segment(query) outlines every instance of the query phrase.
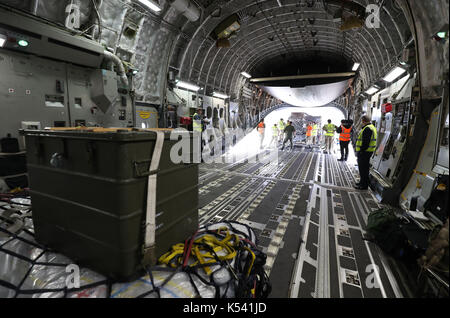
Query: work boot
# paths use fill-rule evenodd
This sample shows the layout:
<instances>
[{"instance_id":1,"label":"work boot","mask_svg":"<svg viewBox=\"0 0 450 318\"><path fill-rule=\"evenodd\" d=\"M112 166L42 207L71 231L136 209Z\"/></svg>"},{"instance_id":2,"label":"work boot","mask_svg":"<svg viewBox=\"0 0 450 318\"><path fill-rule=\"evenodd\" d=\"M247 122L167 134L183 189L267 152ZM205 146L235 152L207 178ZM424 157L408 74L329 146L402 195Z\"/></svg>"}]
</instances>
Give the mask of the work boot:
<instances>
[{"instance_id":1,"label":"work boot","mask_svg":"<svg viewBox=\"0 0 450 318\"><path fill-rule=\"evenodd\" d=\"M346 160L342 158L340 159L339 159L336 161L342 162Z\"/></svg>"},{"instance_id":2,"label":"work boot","mask_svg":"<svg viewBox=\"0 0 450 318\"><path fill-rule=\"evenodd\" d=\"M365 241L374 242L375 240L375 238L373 234L366 232L364 234L363 232L362 239Z\"/></svg>"},{"instance_id":3,"label":"work boot","mask_svg":"<svg viewBox=\"0 0 450 318\"><path fill-rule=\"evenodd\" d=\"M354 188L357 190L364 191L368 190L369 187L367 187L369 186L365 187L361 185L356 185Z\"/></svg>"}]
</instances>

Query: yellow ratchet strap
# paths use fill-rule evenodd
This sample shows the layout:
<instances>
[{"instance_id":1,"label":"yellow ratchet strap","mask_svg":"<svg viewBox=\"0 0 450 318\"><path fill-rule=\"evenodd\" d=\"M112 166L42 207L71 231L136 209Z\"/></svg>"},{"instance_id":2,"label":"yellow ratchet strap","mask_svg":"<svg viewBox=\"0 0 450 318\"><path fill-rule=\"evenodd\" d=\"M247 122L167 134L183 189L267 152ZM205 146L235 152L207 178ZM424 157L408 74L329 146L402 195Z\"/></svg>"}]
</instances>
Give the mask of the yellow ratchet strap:
<instances>
[{"instance_id":1,"label":"yellow ratchet strap","mask_svg":"<svg viewBox=\"0 0 450 318\"><path fill-rule=\"evenodd\" d=\"M225 238L221 241L212 235L204 235L194 241L191 252L191 256L195 257L195 262L189 266L194 267L198 265L213 264L217 262L216 256L221 261L232 260L237 256L237 252L235 249L239 244L239 237L236 235L231 235L226 227L218 231L227 230ZM175 268L182 265L182 255L184 254L185 244L177 244L172 247L171 251L160 257L159 263L167 265L173 268ZM202 248L202 244L208 245L217 254L215 255L209 250ZM211 275L211 269L205 265L204 269L207 275ZM247 249L253 256L252 266L254 261L255 257L251 250ZM227 251L225 255L220 255L218 254L223 251Z\"/></svg>"},{"instance_id":2,"label":"yellow ratchet strap","mask_svg":"<svg viewBox=\"0 0 450 318\"><path fill-rule=\"evenodd\" d=\"M158 259L159 263L167 265L173 268L175 268L181 265L182 260L182 256L184 252L184 244L177 244L172 247L171 251L165 254Z\"/></svg>"},{"instance_id":3,"label":"yellow ratchet strap","mask_svg":"<svg viewBox=\"0 0 450 318\"><path fill-rule=\"evenodd\" d=\"M231 260L235 258L237 254L235 250L233 245L229 242L231 238L227 236L224 240L220 241L215 237L210 235L205 235L194 242L197 244L193 250L193 253L196 258L198 263L202 265L209 264L213 264L217 262L216 256L209 251L205 251L200 248L202 247L197 245L201 244L205 244L209 246L213 249L217 256L220 261ZM206 274L210 275L212 270L208 267L204 267ZM227 254L225 255L218 255L218 253L222 251L225 250ZM209 259L208 261L205 259Z\"/></svg>"}]
</instances>

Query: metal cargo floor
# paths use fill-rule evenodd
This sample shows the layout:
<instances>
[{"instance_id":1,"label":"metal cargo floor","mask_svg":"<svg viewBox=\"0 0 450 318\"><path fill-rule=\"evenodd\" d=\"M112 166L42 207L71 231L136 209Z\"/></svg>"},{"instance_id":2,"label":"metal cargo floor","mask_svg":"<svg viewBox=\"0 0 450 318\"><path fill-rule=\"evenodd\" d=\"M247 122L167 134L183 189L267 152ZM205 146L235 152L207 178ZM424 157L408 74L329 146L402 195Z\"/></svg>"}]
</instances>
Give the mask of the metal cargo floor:
<instances>
[{"instance_id":1,"label":"metal cargo floor","mask_svg":"<svg viewBox=\"0 0 450 318\"><path fill-rule=\"evenodd\" d=\"M357 167L337 161L335 156L322 154L317 148L296 147L294 151L280 152L278 164L249 163L248 161L232 164L205 164L200 167L200 220L202 224L213 223L223 220L235 220L252 226L257 233L260 247L268 256L266 270L269 275L273 288L271 296L276 298L297 297L337 298L344 297L392 298L407 297L411 294L406 279L395 263L383 254L377 246L362 239L369 212L380 207L372 191L363 192L352 189L357 175Z\"/></svg>"}]
</instances>

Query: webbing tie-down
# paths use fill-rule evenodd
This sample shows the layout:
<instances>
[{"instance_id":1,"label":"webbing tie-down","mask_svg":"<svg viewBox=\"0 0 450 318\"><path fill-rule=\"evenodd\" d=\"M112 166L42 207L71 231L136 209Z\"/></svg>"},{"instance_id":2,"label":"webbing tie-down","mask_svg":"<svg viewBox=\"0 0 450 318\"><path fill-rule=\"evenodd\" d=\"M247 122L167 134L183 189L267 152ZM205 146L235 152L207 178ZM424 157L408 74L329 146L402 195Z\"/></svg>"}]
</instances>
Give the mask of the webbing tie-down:
<instances>
[{"instance_id":1,"label":"webbing tie-down","mask_svg":"<svg viewBox=\"0 0 450 318\"><path fill-rule=\"evenodd\" d=\"M238 235L232 235L227 231L226 236L221 240L217 239L215 236L207 234L195 239L194 244L192 248L191 255L195 261L188 267L201 267L207 275L211 275L212 271L208 265L216 265L222 261L231 261L235 259L240 248L239 239ZM186 252L185 244L177 244L172 247L171 251L160 257L159 263L175 268L182 265L183 258ZM250 274L255 258L253 251L249 248L243 247L251 256L252 260L247 273L247 277Z\"/></svg>"},{"instance_id":2,"label":"webbing tie-down","mask_svg":"<svg viewBox=\"0 0 450 318\"><path fill-rule=\"evenodd\" d=\"M153 260L153 251L155 247L156 225L156 203L157 179L160 163L164 142L165 136L164 132L160 131L154 131L156 134L156 141L150 166L150 174L148 178L148 186L146 210L145 227L144 256L144 259L151 257L151 262L153 263L157 260ZM144 263L148 263L145 260Z\"/></svg>"}]
</instances>

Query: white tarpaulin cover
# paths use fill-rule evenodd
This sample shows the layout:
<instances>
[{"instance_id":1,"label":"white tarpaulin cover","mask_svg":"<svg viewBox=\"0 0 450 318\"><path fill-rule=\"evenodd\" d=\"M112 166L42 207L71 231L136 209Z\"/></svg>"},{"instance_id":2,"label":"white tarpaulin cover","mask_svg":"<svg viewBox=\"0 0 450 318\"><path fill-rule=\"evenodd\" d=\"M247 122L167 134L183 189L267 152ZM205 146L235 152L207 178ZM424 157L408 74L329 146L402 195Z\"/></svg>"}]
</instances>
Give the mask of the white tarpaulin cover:
<instances>
[{"instance_id":1,"label":"white tarpaulin cover","mask_svg":"<svg viewBox=\"0 0 450 318\"><path fill-rule=\"evenodd\" d=\"M262 89L274 97L294 106L307 107L318 107L326 105L337 99L337 98L343 94L348 86L348 80L329 84L316 85L299 88L284 87L262 86Z\"/></svg>"}]
</instances>

